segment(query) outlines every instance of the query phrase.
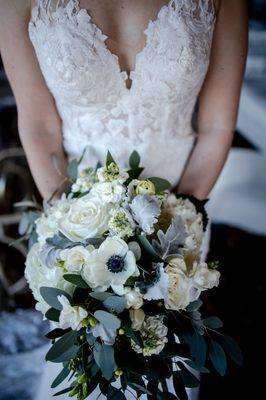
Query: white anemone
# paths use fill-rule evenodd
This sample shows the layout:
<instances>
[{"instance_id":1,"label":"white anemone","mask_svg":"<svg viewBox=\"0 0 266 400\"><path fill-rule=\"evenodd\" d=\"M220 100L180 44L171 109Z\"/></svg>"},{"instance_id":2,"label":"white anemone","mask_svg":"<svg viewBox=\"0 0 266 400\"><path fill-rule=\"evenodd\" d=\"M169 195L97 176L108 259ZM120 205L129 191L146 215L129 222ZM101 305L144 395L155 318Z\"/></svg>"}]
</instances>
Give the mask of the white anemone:
<instances>
[{"instance_id":1,"label":"white anemone","mask_svg":"<svg viewBox=\"0 0 266 400\"><path fill-rule=\"evenodd\" d=\"M134 254L128 247L127 243L121 239L116 237L108 237L100 246L99 248L94 250L90 255L87 263L84 267L82 274L84 280L88 283L91 288L103 291L107 290L111 286L115 293L123 296L124 290L124 285L129 277L134 276L138 276L139 272Z\"/></svg>"}]
</instances>

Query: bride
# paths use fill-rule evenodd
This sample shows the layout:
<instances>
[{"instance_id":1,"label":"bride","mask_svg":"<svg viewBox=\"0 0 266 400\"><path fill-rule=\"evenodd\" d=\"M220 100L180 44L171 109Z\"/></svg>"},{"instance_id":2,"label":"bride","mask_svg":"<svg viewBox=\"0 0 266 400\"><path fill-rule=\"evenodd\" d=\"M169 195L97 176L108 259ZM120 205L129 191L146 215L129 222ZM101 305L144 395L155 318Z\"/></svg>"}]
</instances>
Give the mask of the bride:
<instances>
[{"instance_id":1,"label":"bride","mask_svg":"<svg viewBox=\"0 0 266 400\"><path fill-rule=\"evenodd\" d=\"M5 68L17 101L19 133L34 179L43 198L48 199L58 186L57 198L64 189L67 161L80 156L86 150L81 166L103 162L108 149L118 162L124 164L133 150L138 150L147 175L160 176L170 180L175 191L193 195L200 200L208 196L222 169L231 145L236 122L239 98L245 63L247 47L247 14L244 0L10 0L0 0L0 48ZM53 397L49 387L56 372L48 365L39 399L48 400ZM192 125L192 115L197 99L199 100L197 130ZM99 391L90 398L98 398Z\"/></svg>"}]
</instances>

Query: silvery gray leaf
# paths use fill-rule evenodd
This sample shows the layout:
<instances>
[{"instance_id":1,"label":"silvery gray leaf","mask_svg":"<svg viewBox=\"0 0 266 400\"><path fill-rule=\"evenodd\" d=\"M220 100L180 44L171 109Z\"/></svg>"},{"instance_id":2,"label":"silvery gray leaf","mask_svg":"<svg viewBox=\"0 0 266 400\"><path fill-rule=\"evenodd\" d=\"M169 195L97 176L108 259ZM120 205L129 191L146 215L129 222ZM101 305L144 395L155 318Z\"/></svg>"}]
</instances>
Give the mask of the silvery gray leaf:
<instances>
[{"instance_id":1,"label":"silvery gray leaf","mask_svg":"<svg viewBox=\"0 0 266 400\"><path fill-rule=\"evenodd\" d=\"M64 249L73 247L77 245L77 243L74 243L71 241L64 235L60 232L59 232L51 238L46 239L47 244L53 247L60 249Z\"/></svg>"},{"instance_id":2,"label":"silvery gray leaf","mask_svg":"<svg viewBox=\"0 0 266 400\"><path fill-rule=\"evenodd\" d=\"M135 241L131 241L133 242L129 242L128 245L129 250L131 250L134 254L137 261L141 258L141 250L140 245Z\"/></svg>"},{"instance_id":3,"label":"silvery gray leaf","mask_svg":"<svg viewBox=\"0 0 266 400\"><path fill-rule=\"evenodd\" d=\"M157 221L157 219L160 214L160 205L161 205L160 201L157 197L148 195L137 195L132 201L130 205L129 205L133 215L133 217L138 224L145 233L149 234L153 233L153 229L154 225Z\"/></svg>"},{"instance_id":4,"label":"silvery gray leaf","mask_svg":"<svg viewBox=\"0 0 266 400\"><path fill-rule=\"evenodd\" d=\"M170 255L179 254L180 248L184 245L187 235L185 225L181 217L176 215L172 220L172 221L165 234L162 230L158 230L157 236L159 241L155 240L151 241L156 252L164 259Z\"/></svg>"},{"instance_id":5,"label":"silvery gray leaf","mask_svg":"<svg viewBox=\"0 0 266 400\"><path fill-rule=\"evenodd\" d=\"M113 330L115 330L119 328L121 324L121 322L117 317L112 314L105 311L99 310L98 310L94 313L94 317L103 325L108 329Z\"/></svg>"},{"instance_id":6,"label":"silvery gray leaf","mask_svg":"<svg viewBox=\"0 0 266 400\"><path fill-rule=\"evenodd\" d=\"M48 267L49 268L55 267L54 266L55 264L57 259L60 258L61 249L58 249L54 247L47 243L45 243L39 255L42 263Z\"/></svg>"}]
</instances>

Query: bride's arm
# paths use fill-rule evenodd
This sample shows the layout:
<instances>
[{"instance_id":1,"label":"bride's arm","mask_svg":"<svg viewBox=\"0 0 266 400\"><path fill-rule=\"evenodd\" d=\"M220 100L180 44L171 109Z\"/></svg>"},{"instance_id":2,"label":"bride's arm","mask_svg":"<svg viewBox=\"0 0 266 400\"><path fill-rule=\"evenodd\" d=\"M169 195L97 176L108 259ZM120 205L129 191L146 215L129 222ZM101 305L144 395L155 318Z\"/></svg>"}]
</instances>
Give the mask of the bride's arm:
<instances>
[{"instance_id":1,"label":"bride's arm","mask_svg":"<svg viewBox=\"0 0 266 400\"><path fill-rule=\"evenodd\" d=\"M30 1L22 0L0 0L0 49L6 72L16 99L18 111L18 124L20 137L33 177L42 196L47 200L62 182L62 176L59 174L58 169L65 175L67 163L62 144L61 121L57 112L54 100L45 83L36 58L33 47L29 39L28 32L28 23L30 16ZM58 168L54 165L53 160L55 156L57 160ZM63 190L63 184L60 189Z\"/></svg>"},{"instance_id":2,"label":"bride's arm","mask_svg":"<svg viewBox=\"0 0 266 400\"><path fill-rule=\"evenodd\" d=\"M206 198L215 184L225 162L232 143L236 123L240 92L245 66L247 50L247 8L244 0L221 0L218 12L215 29L209 69L199 97L199 113L198 138L178 187L178 192L182 193L191 194L200 199Z\"/></svg>"}]
</instances>

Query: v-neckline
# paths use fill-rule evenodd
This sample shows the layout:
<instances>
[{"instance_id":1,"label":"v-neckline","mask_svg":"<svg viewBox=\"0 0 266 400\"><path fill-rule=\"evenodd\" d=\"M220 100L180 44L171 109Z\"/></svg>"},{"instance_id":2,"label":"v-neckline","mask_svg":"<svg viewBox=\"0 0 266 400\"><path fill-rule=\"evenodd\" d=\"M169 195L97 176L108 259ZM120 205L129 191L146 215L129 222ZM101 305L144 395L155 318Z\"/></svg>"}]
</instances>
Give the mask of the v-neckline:
<instances>
[{"instance_id":1,"label":"v-neckline","mask_svg":"<svg viewBox=\"0 0 266 400\"><path fill-rule=\"evenodd\" d=\"M92 25L96 32L98 32L103 39L102 41L105 48L109 55L115 60L118 70L121 75L127 76L127 79L124 80L124 87L127 92L131 92L134 81L133 78L138 66L138 61L139 57L143 54L148 46L148 42L147 31L150 25L158 22L163 11L170 8L175 1L176 0L170 0L165 4L160 7L158 12L156 16L153 20L149 19L145 29L144 29L143 33L145 36L145 43L142 49L136 53L135 58L134 69L128 71L122 69L120 63L119 56L110 49L105 41L112 38L105 34L98 24L94 22L91 13L88 9L81 7L80 0L76 0L76 6L77 12L85 11L89 19L91 25ZM126 80L131 79L131 84L129 88L127 87Z\"/></svg>"}]
</instances>

